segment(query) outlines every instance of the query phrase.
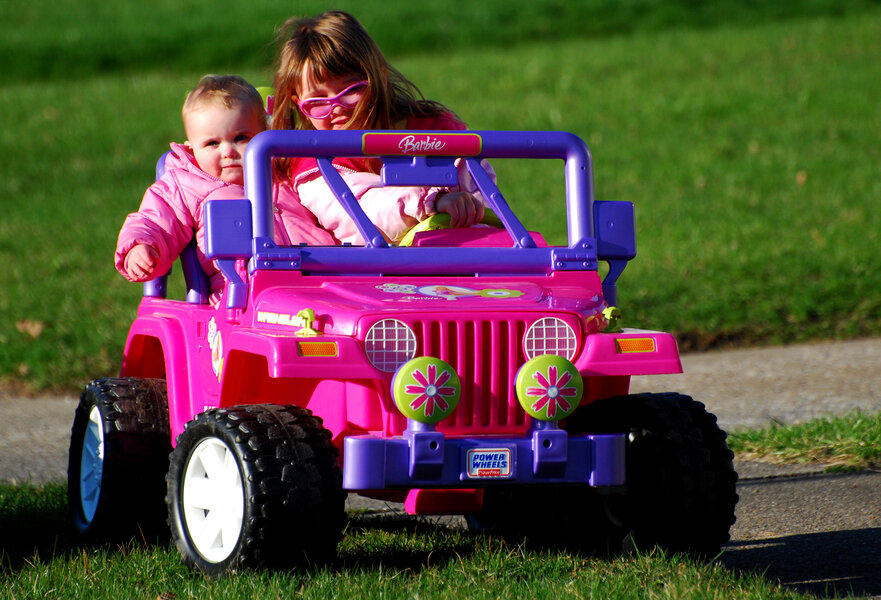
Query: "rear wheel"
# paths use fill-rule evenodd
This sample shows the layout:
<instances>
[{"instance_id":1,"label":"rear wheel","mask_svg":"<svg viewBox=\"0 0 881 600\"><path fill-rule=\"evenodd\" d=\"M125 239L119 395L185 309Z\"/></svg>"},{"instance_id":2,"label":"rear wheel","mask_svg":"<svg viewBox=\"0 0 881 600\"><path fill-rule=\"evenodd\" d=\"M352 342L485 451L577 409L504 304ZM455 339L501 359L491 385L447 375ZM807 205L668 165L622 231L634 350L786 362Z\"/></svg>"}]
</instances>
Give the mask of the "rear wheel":
<instances>
[{"instance_id":1,"label":"rear wheel","mask_svg":"<svg viewBox=\"0 0 881 600\"><path fill-rule=\"evenodd\" d=\"M188 424L172 454L167 481L168 515L174 541L186 564L212 575L218 575L237 568L261 565L285 565L307 557L311 561L327 559L334 554L345 522L344 501L336 449L330 444L330 434L308 410L293 406L253 405L207 411Z\"/></svg>"},{"instance_id":2,"label":"rear wheel","mask_svg":"<svg viewBox=\"0 0 881 600\"><path fill-rule=\"evenodd\" d=\"M68 470L68 501L73 524L78 533L89 536L118 537L136 532L156 533L162 529L164 478L171 449L165 381L152 379L109 378L92 381L83 391L75 415L71 435Z\"/></svg>"}]
</instances>

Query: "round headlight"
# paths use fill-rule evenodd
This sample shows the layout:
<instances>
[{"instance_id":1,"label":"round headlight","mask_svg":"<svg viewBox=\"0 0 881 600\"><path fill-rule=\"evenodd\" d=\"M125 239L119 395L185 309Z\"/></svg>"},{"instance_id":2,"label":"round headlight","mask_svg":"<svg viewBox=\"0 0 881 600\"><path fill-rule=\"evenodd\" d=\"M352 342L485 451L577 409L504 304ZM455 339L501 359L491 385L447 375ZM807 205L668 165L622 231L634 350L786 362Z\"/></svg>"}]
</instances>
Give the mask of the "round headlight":
<instances>
[{"instance_id":1,"label":"round headlight","mask_svg":"<svg viewBox=\"0 0 881 600\"><path fill-rule=\"evenodd\" d=\"M417 348L417 342L415 334L409 326L402 322L395 319L384 319L374 324L369 330L365 339L365 349L370 362L378 369L385 372L393 372L401 365L412 359L415 355Z\"/></svg>"},{"instance_id":2,"label":"round headlight","mask_svg":"<svg viewBox=\"0 0 881 600\"><path fill-rule=\"evenodd\" d=\"M574 330L564 320L554 317L546 317L534 322L528 329L524 337L524 351L526 358L530 360L538 356L550 354L573 360L577 347L577 340Z\"/></svg>"}]
</instances>

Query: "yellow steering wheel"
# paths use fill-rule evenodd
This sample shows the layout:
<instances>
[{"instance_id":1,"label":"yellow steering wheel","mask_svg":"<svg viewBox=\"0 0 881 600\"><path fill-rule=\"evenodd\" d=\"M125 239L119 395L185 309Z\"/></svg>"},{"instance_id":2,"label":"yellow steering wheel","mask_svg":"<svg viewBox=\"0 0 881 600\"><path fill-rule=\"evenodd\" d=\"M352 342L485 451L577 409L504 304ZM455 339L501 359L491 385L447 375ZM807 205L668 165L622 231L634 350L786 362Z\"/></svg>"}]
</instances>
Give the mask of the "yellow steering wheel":
<instances>
[{"instance_id":1,"label":"yellow steering wheel","mask_svg":"<svg viewBox=\"0 0 881 600\"><path fill-rule=\"evenodd\" d=\"M451 216L447 213L437 213L418 223L406 231L396 244L398 246L411 246L417 233L442 229L450 229ZM503 229L505 228L500 218L491 210L485 207L484 216L480 224Z\"/></svg>"}]
</instances>

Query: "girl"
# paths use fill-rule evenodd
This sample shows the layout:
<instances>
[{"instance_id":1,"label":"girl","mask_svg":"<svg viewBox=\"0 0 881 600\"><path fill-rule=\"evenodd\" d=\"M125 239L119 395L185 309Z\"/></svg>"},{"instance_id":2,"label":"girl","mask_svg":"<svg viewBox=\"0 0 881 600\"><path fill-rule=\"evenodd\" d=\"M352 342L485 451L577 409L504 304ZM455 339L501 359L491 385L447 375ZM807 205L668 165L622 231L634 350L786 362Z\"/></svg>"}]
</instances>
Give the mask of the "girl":
<instances>
[{"instance_id":1,"label":"girl","mask_svg":"<svg viewBox=\"0 0 881 600\"><path fill-rule=\"evenodd\" d=\"M376 44L354 17L342 11L331 11L313 18L291 18L281 29L274 87L275 93L271 128L276 129L361 129L462 130L467 127L448 109L439 103L423 99L416 87L388 63ZM483 202L475 196L476 187L463 164L459 164L459 185L454 188L417 187L381 187L379 174L382 164L378 159L356 158L337 158L334 165L357 197L366 214L391 241L399 238L411 227L431 214L445 212L450 214L452 227L467 227L483 219ZM364 244L360 234L321 176L314 158L278 160L277 169L282 178L291 181L303 204L315 214L320 224L343 243ZM486 162L483 167L493 174Z\"/></svg>"}]
</instances>

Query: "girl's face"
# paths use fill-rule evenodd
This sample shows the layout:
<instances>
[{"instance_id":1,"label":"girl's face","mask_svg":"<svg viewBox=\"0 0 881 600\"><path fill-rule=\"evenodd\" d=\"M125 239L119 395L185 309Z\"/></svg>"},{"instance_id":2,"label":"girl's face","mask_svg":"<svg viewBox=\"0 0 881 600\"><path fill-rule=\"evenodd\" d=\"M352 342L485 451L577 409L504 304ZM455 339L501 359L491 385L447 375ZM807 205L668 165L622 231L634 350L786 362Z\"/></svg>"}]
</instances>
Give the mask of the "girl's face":
<instances>
[{"instance_id":1,"label":"girl's face","mask_svg":"<svg viewBox=\"0 0 881 600\"><path fill-rule=\"evenodd\" d=\"M364 80L364 77L355 74L343 76L329 76L323 81L316 80L307 61L304 65L298 87L299 101L301 102L312 99L333 98L343 91L357 83ZM330 130L349 129L358 124L350 122L357 106L348 107L337 103L326 118L315 118L301 113L312 125L317 130ZM370 92L365 86L362 90L363 95L360 103Z\"/></svg>"},{"instance_id":2,"label":"girl's face","mask_svg":"<svg viewBox=\"0 0 881 600\"><path fill-rule=\"evenodd\" d=\"M192 151L197 164L203 171L225 182L243 185L243 157L245 147L254 136L265 129L265 119L255 111L238 108L227 108L221 102L209 101L196 106L187 116L185 122L187 137L186 146Z\"/></svg>"}]
</instances>

